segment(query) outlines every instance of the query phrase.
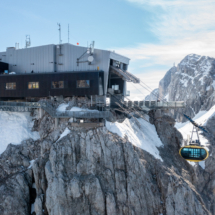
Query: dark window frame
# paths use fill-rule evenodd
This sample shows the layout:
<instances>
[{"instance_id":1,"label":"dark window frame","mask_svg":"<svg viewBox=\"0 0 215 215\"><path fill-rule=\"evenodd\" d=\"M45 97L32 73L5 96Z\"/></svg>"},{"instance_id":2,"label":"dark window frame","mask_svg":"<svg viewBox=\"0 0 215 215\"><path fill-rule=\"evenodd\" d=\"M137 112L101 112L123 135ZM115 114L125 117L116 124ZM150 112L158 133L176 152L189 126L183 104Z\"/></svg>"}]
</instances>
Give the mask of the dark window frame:
<instances>
[{"instance_id":1,"label":"dark window frame","mask_svg":"<svg viewBox=\"0 0 215 215\"><path fill-rule=\"evenodd\" d=\"M51 89L65 89L65 81L52 81L51 84ZM63 87L62 88L58 87L60 88L54 88L53 86L53 82L59 82L63 82ZM58 84L59 84L60 83L58 83Z\"/></svg>"},{"instance_id":2,"label":"dark window frame","mask_svg":"<svg viewBox=\"0 0 215 215\"><path fill-rule=\"evenodd\" d=\"M90 88L90 80L77 80L76 83L76 88L81 89L86 89ZM89 81L89 86L87 87L79 87L78 85L78 81Z\"/></svg>"},{"instance_id":3,"label":"dark window frame","mask_svg":"<svg viewBox=\"0 0 215 215\"><path fill-rule=\"evenodd\" d=\"M29 82L28 83L28 90L36 90L40 89L40 86L39 81L31 81ZM38 88L29 88L29 83L36 83L34 84L38 83ZM35 86L36 86L36 85L35 84Z\"/></svg>"},{"instance_id":4,"label":"dark window frame","mask_svg":"<svg viewBox=\"0 0 215 215\"><path fill-rule=\"evenodd\" d=\"M5 90L16 90L16 82L7 82L5 85ZM7 84L15 84L15 89L7 89Z\"/></svg>"}]
</instances>

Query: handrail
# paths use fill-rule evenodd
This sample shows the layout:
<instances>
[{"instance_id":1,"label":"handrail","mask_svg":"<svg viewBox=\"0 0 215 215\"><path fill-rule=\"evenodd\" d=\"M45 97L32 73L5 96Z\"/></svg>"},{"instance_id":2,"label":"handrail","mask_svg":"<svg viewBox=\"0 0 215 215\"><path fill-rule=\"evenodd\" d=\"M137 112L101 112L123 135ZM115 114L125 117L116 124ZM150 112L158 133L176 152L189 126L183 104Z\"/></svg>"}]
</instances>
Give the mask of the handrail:
<instances>
[{"instance_id":1,"label":"handrail","mask_svg":"<svg viewBox=\"0 0 215 215\"><path fill-rule=\"evenodd\" d=\"M62 112L57 111L55 107L48 101L30 102L10 102L0 101L0 107L7 108L15 108L15 111L23 111L23 107L24 109L25 107L24 111L30 111L30 109L35 108L41 108L47 112L51 116L54 118L73 118L71 117L78 118L107 118L111 116L111 112L109 110L103 111L71 111L67 110ZM127 101L129 102L125 102L125 105L129 107L139 107L143 109L143 110L148 109L154 109L173 108L181 108L185 107L185 103L182 101L165 102L151 101L137 101L133 102L131 101ZM103 100L103 98L98 97L97 103L98 102L100 101L100 99ZM21 108L22 110L18 110Z\"/></svg>"},{"instance_id":2,"label":"handrail","mask_svg":"<svg viewBox=\"0 0 215 215\"><path fill-rule=\"evenodd\" d=\"M111 115L110 111L97 111L99 110L91 111L69 111L69 110L61 112L57 111L56 108L51 105L52 104L47 101L33 102L6 102L0 101L0 107L4 107L15 108L19 107L28 108L41 108L51 115L54 118L73 118L71 117L78 118L107 118L111 116Z\"/></svg>"}]
</instances>

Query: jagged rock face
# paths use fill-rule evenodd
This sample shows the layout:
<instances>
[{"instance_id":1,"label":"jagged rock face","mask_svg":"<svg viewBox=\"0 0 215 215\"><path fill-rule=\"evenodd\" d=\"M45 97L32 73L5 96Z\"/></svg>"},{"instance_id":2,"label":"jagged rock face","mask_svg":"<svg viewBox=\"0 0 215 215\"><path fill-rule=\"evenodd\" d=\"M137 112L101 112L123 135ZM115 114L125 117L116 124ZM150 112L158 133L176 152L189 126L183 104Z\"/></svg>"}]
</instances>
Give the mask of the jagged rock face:
<instances>
[{"instance_id":1,"label":"jagged rock face","mask_svg":"<svg viewBox=\"0 0 215 215\"><path fill-rule=\"evenodd\" d=\"M159 83L159 88L158 88L159 90L158 95L159 93L159 98L162 99L168 100L168 88L171 82L171 78L173 77L177 70L177 68L176 67L172 67L169 71L168 70L164 77Z\"/></svg>"},{"instance_id":2,"label":"jagged rock face","mask_svg":"<svg viewBox=\"0 0 215 215\"><path fill-rule=\"evenodd\" d=\"M169 101L186 101L186 107L183 112L193 118L200 110L209 110L215 103L215 59L213 58L192 54L187 56L178 64L177 68L175 67L172 68L159 83L159 97L165 98ZM174 116L180 120L178 121L186 121L180 114L174 113Z\"/></svg>"},{"instance_id":3,"label":"jagged rock face","mask_svg":"<svg viewBox=\"0 0 215 215\"><path fill-rule=\"evenodd\" d=\"M109 215L119 214L124 215L156 215L160 214L175 215L183 214L190 215L202 215L211 214L205 207L209 201L207 197L202 200L199 190L196 186L198 184L194 176L195 172L191 166L178 155L178 151L182 138L180 134L173 126L172 119L167 116L163 116L161 120L154 120L153 122L162 141L164 146L159 149L163 162L154 158L154 157L145 151L132 145L126 138L122 139L118 135L110 133L106 128L101 128L89 130L77 129L71 128L67 122L62 121L57 132L53 130L51 123L48 124L49 135L38 141L32 143L32 140L26 141L17 146L9 145L7 149L0 157L0 188L1 192L0 199L0 215L25 214L31 214L31 207L34 206L34 214L39 215L57 215L62 214L66 215L89 214L96 215L100 214ZM69 134L58 141L56 135L67 126L71 129ZM35 161L32 168L28 169L29 161L34 159ZM42 124L38 123L39 128L43 128Z\"/></svg>"},{"instance_id":4,"label":"jagged rock face","mask_svg":"<svg viewBox=\"0 0 215 215\"><path fill-rule=\"evenodd\" d=\"M145 97L145 100L148 101L157 101L159 98L159 89L157 88L153 90L150 94Z\"/></svg>"}]
</instances>

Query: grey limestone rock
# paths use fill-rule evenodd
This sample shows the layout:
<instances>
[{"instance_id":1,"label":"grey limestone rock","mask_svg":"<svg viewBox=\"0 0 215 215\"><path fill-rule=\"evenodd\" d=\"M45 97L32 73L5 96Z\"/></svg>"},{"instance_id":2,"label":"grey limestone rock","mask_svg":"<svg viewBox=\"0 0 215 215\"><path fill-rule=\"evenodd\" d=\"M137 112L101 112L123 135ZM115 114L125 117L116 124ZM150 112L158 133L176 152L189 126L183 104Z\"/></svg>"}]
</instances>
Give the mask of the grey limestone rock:
<instances>
[{"instance_id":1,"label":"grey limestone rock","mask_svg":"<svg viewBox=\"0 0 215 215\"><path fill-rule=\"evenodd\" d=\"M145 97L145 100L148 101L157 101L159 98L159 89L157 88L153 90L150 94Z\"/></svg>"},{"instance_id":2,"label":"grey limestone rock","mask_svg":"<svg viewBox=\"0 0 215 215\"><path fill-rule=\"evenodd\" d=\"M209 110L215 103L215 59L206 56L202 56L194 54L190 54L183 59L178 65L177 67L174 67L169 70L159 84L159 97L168 101L185 101L186 106L183 112L193 118L200 110ZM181 115L176 112L172 111L172 116L179 121L186 121Z\"/></svg>"},{"instance_id":3,"label":"grey limestone rock","mask_svg":"<svg viewBox=\"0 0 215 215\"><path fill-rule=\"evenodd\" d=\"M61 214L68 215L86 214L99 215L99 214L110 215L118 214L125 215L153 215L162 214L173 215L171 214L202 215L211 214L208 209L213 210L208 206L211 198L213 198L213 194L209 197L205 197L201 189L198 188L199 183L197 179L200 170L195 170L177 154L182 140L180 133L174 127L174 120L167 116L162 116L162 120L159 119L152 121L163 144L159 149L163 161L155 159L151 154L131 144L126 137L122 138L115 134L109 132L106 128L88 129L71 129L70 133L60 140L51 138L53 131L44 136L38 141L28 140L17 146L9 145L6 151L0 155L0 214L4 215L17 214L26 214L47 215L57 215ZM61 121L58 130L58 134L63 132L67 122ZM50 131L52 127L51 123L47 123L46 131ZM35 160L31 168L28 169L31 160ZM208 189L214 186L212 181ZM39 124L39 129L44 127Z\"/></svg>"}]
</instances>

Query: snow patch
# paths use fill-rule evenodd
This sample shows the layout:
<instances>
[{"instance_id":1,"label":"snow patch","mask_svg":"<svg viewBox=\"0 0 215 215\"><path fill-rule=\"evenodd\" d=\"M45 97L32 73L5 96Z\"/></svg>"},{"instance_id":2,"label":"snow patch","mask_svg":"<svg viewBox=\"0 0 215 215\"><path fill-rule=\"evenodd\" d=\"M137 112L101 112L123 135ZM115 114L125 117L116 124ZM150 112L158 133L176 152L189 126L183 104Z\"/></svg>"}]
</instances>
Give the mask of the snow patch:
<instances>
[{"instance_id":1,"label":"snow patch","mask_svg":"<svg viewBox=\"0 0 215 215\"><path fill-rule=\"evenodd\" d=\"M69 105L70 104L62 103L64 104L60 104L56 110L58 111L56 112L62 112L69 111L73 112L82 111L97 112L99 111L97 110L92 110L85 108L76 107L72 107L70 110L66 110L66 109Z\"/></svg>"},{"instance_id":2,"label":"snow patch","mask_svg":"<svg viewBox=\"0 0 215 215\"><path fill-rule=\"evenodd\" d=\"M199 165L203 168L201 169L205 169L205 161L201 161L200 163L199 161Z\"/></svg>"},{"instance_id":3,"label":"snow patch","mask_svg":"<svg viewBox=\"0 0 215 215\"><path fill-rule=\"evenodd\" d=\"M184 87L187 87L188 83L188 80L184 79L186 80L180 80L180 81Z\"/></svg>"},{"instance_id":4,"label":"snow patch","mask_svg":"<svg viewBox=\"0 0 215 215\"><path fill-rule=\"evenodd\" d=\"M202 125L202 126L206 126L207 122L211 117L215 116L215 105L208 111L200 111L198 114L197 113L193 119L196 123ZM187 136L190 135L193 127L193 125L188 121L184 123L176 123L175 127L180 131L184 139L187 139ZM199 136L201 144L201 145L205 145L205 147L208 143L208 142L206 138L204 136L200 135L202 133L201 129L199 132ZM196 138L196 136L193 137ZM207 147L207 150L209 150Z\"/></svg>"},{"instance_id":5,"label":"snow patch","mask_svg":"<svg viewBox=\"0 0 215 215\"><path fill-rule=\"evenodd\" d=\"M169 92L164 98L166 101L169 101Z\"/></svg>"},{"instance_id":6,"label":"snow patch","mask_svg":"<svg viewBox=\"0 0 215 215\"><path fill-rule=\"evenodd\" d=\"M70 133L70 130L67 128L66 128L63 133L62 133L57 141L57 142L64 137Z\"/></svg>"},{"instance_id":7,"label":"snow patch","mask_svg":"<svg viewBox=\"0 0 215 215\"><path fill-rule=\"evenodd\" d=\"M21 143L23 140L31 138L35 140L39 139L40 137L38 132L32 132L33 123L32 118L29 113L25 113L9 112L0 111L0 154L4 152L8 145L9 144L11 143L16 145Z\"/></svg>"},{"instance_id":8,"label":"snow patch","mask_svg":"<svg viewBox=\"0 0 215 215\"><path fill-rule=\"evenodd\" d=\"M213 81L212 85L215 91L215 81Z\"/></svg>"},{"instance_id":9,"label":"snow patch","mask_svg":"<svg viewBox=\"0 0 215 215\"><path fill-rule=\"evenodd\" d=\"M32 204L31 205L31 215L35 210L34 203Z\"/></svg>"},{"instance_id":10,"label":"snow patch","mask_svg":"<svg viewBox=\"0 0 215 215\"><path fill-rule=\"evenodd\" d=\"M33 164L35 161L36 160L31 160L30 163L29 167L28 168L28 169L32 168Z\"/></svg>"},{"instance_id":11,"label":"snow patch","mask_svg":"<svg viewBox=\"0 0 215 215\"><path fill-rule=\"evenodd\" d=\"M124 138L126 134L126 137L127 135L129 141L134 145L148 152L156 158L161 160L162 161L163 161L159 154L159 150L156 148L164 145L162 143L158 136L154 125L151 124L142 119L137 119L140 125L140 129L137 125L137 124L134 119L125 119L123 123L114 122L116 123L114 123L106 121L106 126L107 128L110 132L118 134L120 137Z\"/></svg>"},{"instance_id":12,"label":"snow patch","mask_svg":"<svg viewBox=\"0 0 215 215\"><path fill-rule=\"evenodd\" d=\"M64 104L60 104L56 110L58 112L65 112L67 107L70 105L68 104L62 103Z\"/></svg>"}]
</instances>

